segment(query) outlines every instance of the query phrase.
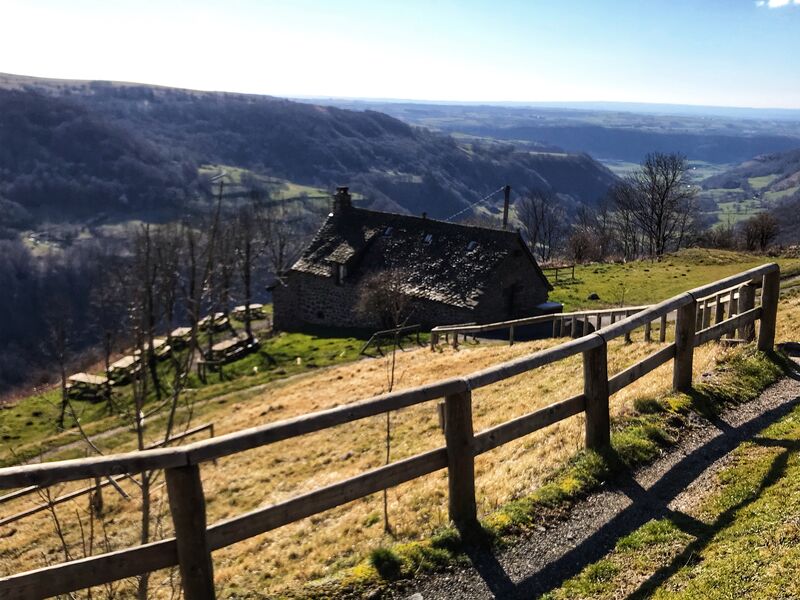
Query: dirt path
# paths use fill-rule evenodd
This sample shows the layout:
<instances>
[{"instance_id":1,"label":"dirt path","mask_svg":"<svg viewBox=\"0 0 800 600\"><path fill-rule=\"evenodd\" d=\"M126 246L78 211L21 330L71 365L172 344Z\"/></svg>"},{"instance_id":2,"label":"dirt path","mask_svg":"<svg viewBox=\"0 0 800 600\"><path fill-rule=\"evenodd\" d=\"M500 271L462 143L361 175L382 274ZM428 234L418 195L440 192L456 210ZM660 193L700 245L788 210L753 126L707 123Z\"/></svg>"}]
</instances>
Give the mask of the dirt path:
<instances>
[{"instance_id":1,"label":"dirt path","mask_svg":"<svg viewBox=\"0 0 800 600\"><path fill-rule=\"evenodd\" d=\"M592 495L572 509L566 519L528 535L509 548L498 552L480 551L470 556L471 565L420 579L391 597L418 600L431 600L457 597L461 600L496 598L533 598L558 587L565 580L577 574L586 566L598 560L614 548L616 541L652 519L689 509L714 486L716 473L731 460L730 453L743 441L786 414L800 402L800 365L797 373L783 379L769 388L756 400L728 411L712 422L697 419L683 436L679 444L653 464L631 475L622 475L607 484L606 489Z\"/></svg>"}]
</instances>

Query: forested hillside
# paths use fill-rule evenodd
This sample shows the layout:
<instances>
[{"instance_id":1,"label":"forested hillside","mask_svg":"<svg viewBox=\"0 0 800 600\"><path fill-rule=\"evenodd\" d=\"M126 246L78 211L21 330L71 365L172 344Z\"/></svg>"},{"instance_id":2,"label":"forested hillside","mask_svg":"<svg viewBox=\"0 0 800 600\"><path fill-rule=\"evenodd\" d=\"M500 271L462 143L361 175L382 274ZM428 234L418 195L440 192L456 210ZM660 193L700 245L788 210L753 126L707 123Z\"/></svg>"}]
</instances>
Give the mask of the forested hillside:
<instances>
[{"instance_id":1,"label":"forested hillside","mask_svg":"<svg viewBox=\"0 0 800 600\"><path fill-rule=\"evenodd\" d=\"M133 215L181 206L197 185L197 164L185 156L178 158L169 154L169 145L157 146L136 134L135 129L117 124L71 99L47 97L37 93L0 89L0 228L24 228L42 220L85 219L105 214L123 212Z\"/></svg>"},{"instance_id":2,"label":"forested hillside","mask_svg":"<svg viewBox=\"0 0 800 600\"><path fill-rule=\"evenodd\" d=\"M566 203L594 203L614 180L613 174L587 156L529 152L499 143L462 143L445 134L431 132L374 111L355 111L300 103L264 96L200 92L126 84L53 82L4 77L0 83L7 88L0 96L0 126L3 142L0 154L5 179L0 194L13 204L16 224L31 211L51 217L62 215L83 218L87 211L116 213L179 206L204 186L196 171L200 164L228 164L285 180L328 188L345 182L377 206L447 218L507 182L517 189L538 188L562 194Z\"/></svg>"}]
</instances>

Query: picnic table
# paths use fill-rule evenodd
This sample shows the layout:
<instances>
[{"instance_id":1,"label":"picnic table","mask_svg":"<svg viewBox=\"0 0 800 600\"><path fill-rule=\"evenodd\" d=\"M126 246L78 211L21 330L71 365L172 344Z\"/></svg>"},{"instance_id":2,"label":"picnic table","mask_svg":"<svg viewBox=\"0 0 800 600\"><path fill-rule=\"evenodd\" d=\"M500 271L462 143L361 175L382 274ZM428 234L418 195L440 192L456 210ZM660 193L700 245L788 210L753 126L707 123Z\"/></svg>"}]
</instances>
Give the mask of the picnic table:
<instances>
[{"instance_id":1,"label":"picnic table","mask_svg":"<svg viewBox=\"0 0 800 600\"><path fill-rule=\"evenodd\" d=\"M222 378L222 366L227 363L233 361L254 351L259 347L259 341L255 338L249 338L245 335L239 335L239 336L221 341L213 345L210 351L206 352L203 358L197 362L197 371L201 381L205 382L207 369L218 369Z\"/></svg>"},{"instance_id":2,"label":"picnic table","mask_svg":"<svg viewBox=\"0 0 800 600\"><path fill-rule=\"evenodd\" d=\"M66 385L67 393L70 398L82 399L86 399L94 401L107 397L109 389L110 381L107 377L89 374L84 372L79 372L68 377Z\"/></svg>"},{"instance_id":3,"label":"picnic table","mask_svg":"<svg viewBox=\"0 0 800 600\"><path fill-rule=\"evenodd\" d=\"M163 359L167 357L171 351L171 346L167 343L167 339L163 337L153 339L153 344L154 353L157 359ZM150 343L145 342L143 346L144 351L148 351L150 347ZM140 351L137 349L134 354L139 356Z\"/></svg>"},{"instance_id":4,"label":"picnic table","mask_svg":"<svg viewBox=\"0 0 800 600\"><path fill-rule=\"evenodd\" d=\"M223 312L217 312L213 315L208 315L198 321L198 327L204 330L213 329L215 332L227 328L229 325L229 321Z\"/></svg>"},{"instance_id":5,"label":"picnic table","mask_svg":"<svg viewBox=\"0 0 800 600\"><path fill-rule=\"evenodd\" d=\"M255 320L265 319L266 317L263 304L257 303L251 303L248 311L244 305L236 306L231 313L233 317L242 320L249 314L250 319Z\"/></svg>"},{"instance_id":6,"label":"picnic table","mask_svg":"<svg viewBox=\"0 0 800 600\"><path fill-rule=\"evenodd\" d=\"M130 355L126 355L109 366L108 376L112 385L120 385L128 381L132 375L136 373L141 367L141 363L138 356Z\"/></svg>"},{"instance_id":7,"label":"picnic table","mask_svg":"<svg viewBox=\"0 0 800 600\"><path fill-rule=\"evenodd\" d=\"M189 341L191 334L191 327L177 327L171 332L170 337L172 341L172 345L178 348L185 346Z\"/></svg>"}]
</instances>

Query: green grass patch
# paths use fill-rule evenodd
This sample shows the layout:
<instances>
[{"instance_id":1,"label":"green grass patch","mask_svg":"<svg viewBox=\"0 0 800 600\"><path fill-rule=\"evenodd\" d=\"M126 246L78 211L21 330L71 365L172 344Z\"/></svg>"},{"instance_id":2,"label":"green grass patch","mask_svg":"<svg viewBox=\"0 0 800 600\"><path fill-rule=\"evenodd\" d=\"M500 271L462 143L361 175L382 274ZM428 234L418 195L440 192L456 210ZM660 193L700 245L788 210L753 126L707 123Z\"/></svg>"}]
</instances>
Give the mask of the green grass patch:
<instances>
[{"instance_id":1,"label":"green grass patch","mask_svg":"<svg viewBox=\"0 0 800 600\"><path fill-rule=\"evenodd\" d=\"M769 175L748 178L748 182L751 187L756 190L760 190L768 186L781 176L777 174L771 174Z\"/></svg>"},{"instance_id":2,"label":"green grass patch","mask_svg":"<svg viewBox=\"0 0 800 600\"><path fill-rule=\"evenodd\" d=\"M800 577L800 525L800 456L800 410L799 406L791 414L764 430L754 441L746 442L735 451L732 465L718 475L718 489L702 501L694 516L676 512L666 518L654 519L618 540L613 551L546 596L550 600L574 598L759 598L794 597ZM712 381L703 385L702 402L698 404L694 396L687 396L681 410L698 410L705 416L717 414L724 406L749 400L789 367L782 357L770 358L751 349L741 349L731 353L721 361ZM597 570L610 576L597 582ZM671 404L664 403L665 410L672 412Z\"/></svg>"},{"instance_id":3,"label":"green grass patch","mask_svg":"<svg viewBox=\"0 0 800 600\"><path fill-rule=\"evenodd\" d=\"M552 282L555 288L550 296L552 300L564 303L566 310L655 303L695 287L706 284L768 262L778 262L785 273L800 272L800 259L787 259L767 257L732 251L703 249L688 249L664 257L659 261L642 260L621 264L596 263L576 266L574 280ZM596 301L588 300L588 296L593 293L599 294L600 300Z\"/></svg>"},{"instance_id":4,"label":"green grass patch","mask_svg":"<svg viewBox=\"0 0 800 600\"><path fill-rule=\"evenodd\" d=\"M197 419L210 409L203 402L224 395L326 367L356 360L365 341L364 336L354 336L353 332L320 327L312 332L298 333L282 333L262 340L261 348L256 352L224 366L221 373L210 371L205 382L200 381L195 370L190 374L185 394L197 404L194 414ZM35 458L40 453L53 450L80 439L73 415L67 410L64 430L58 430L57 423L60 401L60 389L56 388L3 406L0 412L0 466L7 466ZM126 424L129 422L110 411L106 401L92 402L73 399L71 403L84 429L91 435ZM113 404L117 410L132 406L132 392L129 385L114 388ZM158 362L158 372L168 395L173 372L170 360ZM108 442L128 442L128 436L123 435ZM146 406L155 406L156 398L152 393ZM221 340L230 333L219 333L215 339ZM157 421L151 421L152 429Z\"/></svg>"}]
</instances>

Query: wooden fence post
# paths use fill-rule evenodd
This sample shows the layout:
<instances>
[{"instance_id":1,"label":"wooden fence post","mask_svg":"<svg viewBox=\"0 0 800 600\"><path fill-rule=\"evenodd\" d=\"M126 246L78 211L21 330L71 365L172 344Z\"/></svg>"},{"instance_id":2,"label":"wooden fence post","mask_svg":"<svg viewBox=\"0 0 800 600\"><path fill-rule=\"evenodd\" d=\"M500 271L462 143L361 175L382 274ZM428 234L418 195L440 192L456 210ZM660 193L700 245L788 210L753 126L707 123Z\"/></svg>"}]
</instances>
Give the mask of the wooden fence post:
<instances>
[{"instance_id":1,"label":"wooden fence post","mask_svg":"<svg viewBox=\"0 0 800 600\"><path fill-rule=\"evenodd\" d=\"M609 389L608 384L607 361L607 345L604 340L602 346L583 352L584 378L584 394L586 398L585 444L587 448L596 450L608 447L610 443Z\"/></svg>"},{"instance_id":2,"label":"wooden fence post","mask_svg":"<svg viewBox=\"0 0 800 600\"><path fill-rule=\"evenodd\" d=\"M646 342L650 342L652 341L651 330L651 323L649 320L644 326L644 341Z\"/></svg>"},{"instance_id":3,"label":"wooden fence post","mask_svg":"<svg viewBox=\"0 0 800 600\"><path fill-rule=\"evenodd\" d=\"M456 525L460 532L465 533L477 529L477 513L475 495L474 466L474 445L471 403L471 391L445 396L445 435L448 458L449 517Z\"/></svg>"},{"instance_id":4,"label":"wooden fence post","mask_svg":"<svg viewBox=\"0 0 800 600\"><path fill-rule=\"evenodd\" d=\"M755 302L755 287L751 282L742 286L739 293L739 312L740 314L754 308ZM755 339L755 332L754 321L743 325L739 330L739 337L749 343Z\"/></svg>"},{"instance_id":5,"label":"wooden fence post","mask_svg":"<svg viewBox=\"0 0 800 600\"><path fill-rule=\"evenodd\" d=\"M665 343L666 339L667 325L667 314L661 316L660 323L659 339L660 343Z\"/></svg>"},{"instance_id":6,"label":"wooden fence post","mask_svg":"<svg viewBox=\"0 0 800 600\"><path fill-rule=\"evenodd\" d=\"M213 566L206 538L206 514L204 493L198 464L165 470L170 509L175 530L180 571L185 600L213 600L215 596L213 576Z\"/></svg>"},{"instance_id":7,"label":"wooden fence post","mask_svg":"<svg viewBox=\"0 0 800 600\"><path fill-rule=\"evenodd\" d=\"M765 352L772 351L774 344L778 306L780 293L780 273L778 270L764 275L763 281L761 305L762 311L759 330L758 343L758 349Z\"/></svg>"},{"instance_id":8,"label":"wooden fence post","mask_svg":"<svg viewBox=\"0 0 800 600\"><path fill-rule=\"evenodd\" d=\"M514 341L514 327L512 324L509 329L509 345L513 347Z\"/></svg>"},{"instance_id":9,"label":"wooden fence post","mask_svg":"<svg viewBox=\"0 0 800 600\"><path fill-rule=\"evenodd\" d=\"M711 326L711 301L707 299L704 303L703 318L702 329L705 329Z\"/></svg>"},{"instance_id":10,"label":"wooden fence post","mask_svg":"<svg viewBox=\"0 0 800 600\"><path fill-rule=\"evenodd\" d=\"M729 292L729 303L728 318L732 318L734 316L738 314L738 300L736 296L736 290L734 289ZM736 331L731 331L728 335L728 339L735 339L736 335Z\"/></svg>"},{"instance_id":11,"label":"wooden fence post","mask_svg":"<svg viewBox=\"0 0 800 600\"><path fill-rule=\"evenodd\" d=\"M632 335L630 331L627 331L624 337L625 343L632 343L632 339L631 335ZM623 314L623 319L624 319L630 316L631 312L626 310Z\"/></svg>"},{"instance_id":12,"label":"wooden fence post","mask_svg":"<svg viewBox=\"0 0 800 600\"><path fill-rule=\"evenodd\" d=\"M715 316L714 320L715 324L721 323L724 319L725 309L724 305L721 300L721 295L718 294L716 297L715 312Z\"/></svg>"},{"instance_id":13,"label":"wooden fence post","mask_svg":"<svg viewBox=\"0 0 800 600\"><path fill-rule=\"evenodd\" d=\"M695 329L697 322L697 302L693 297L690 302L676 310L675 353L673 373L673 389L677 391L685 391L691 388L692 381L693 355Z\"/></svg>"}]
</instances>

